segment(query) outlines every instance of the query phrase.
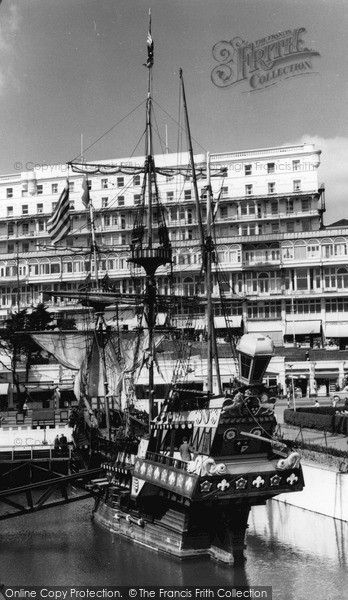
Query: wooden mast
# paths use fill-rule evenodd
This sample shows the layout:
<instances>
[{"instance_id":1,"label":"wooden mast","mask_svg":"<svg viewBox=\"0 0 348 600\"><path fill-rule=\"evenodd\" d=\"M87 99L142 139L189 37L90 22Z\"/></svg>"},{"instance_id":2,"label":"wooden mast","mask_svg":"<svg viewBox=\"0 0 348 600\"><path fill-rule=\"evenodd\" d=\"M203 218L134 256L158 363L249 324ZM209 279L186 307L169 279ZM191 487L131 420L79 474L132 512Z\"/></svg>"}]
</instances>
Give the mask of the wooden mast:
<instances>
[{"instance_id":1,"label":"wooden mast","mask_svg":"<svg viewBox=\"0 0 348 600\"><path fill-rule=\"evenodd\" d=\"M155 274L158 267L171 262L172 258L172 253L168 235L163 235L163 222L158 228L158 232L155 231L153 220L154 216L153 206L154 200L158 201L157 195L156 174L155 163L153 153L152 126L152 88L153 42L151 30L151 12L149 9L149 27L147 41L148 58L145 65L148 69L148 87L146 109L145 163L144 182L144 192L146 196L146 186L148 203L147 220L147 238L143 240L143 232L136 245L132 245L132 254L129 261L144 268L146 275L146 296L145 300L147 311L146 315L149 339L150 357L147 364L149 373L149 428L154 415L154 356L155 352L154 333L156 314L156 302L157 296Z\"/></svg>"},{"instance_id":2,"label":"wooden mast","mask_svg":"<svg viewBox=\"0 0 348 600\"><path fill-rule=\"evenodd\" d=\"M196 173L191 136L183 75L182 69L180 69L180 75L185 119L193 181L197 218L200 240L203 265L205 272L205 278L207 301L207 334L208 338L207 359L207 391L209 395L213 393L213 369L212 364L214 359L216 369L218 389L219 393L222 393L220 373L214 325L214 319L212 301L212 290L213 286L212 269L212 257L213 247L211 230L213 219L212 215L210 173L210 169L209 152L207 155L207 230L205 236L203 227L200 200L198 190Z\"/></svg>"}]
</instances>

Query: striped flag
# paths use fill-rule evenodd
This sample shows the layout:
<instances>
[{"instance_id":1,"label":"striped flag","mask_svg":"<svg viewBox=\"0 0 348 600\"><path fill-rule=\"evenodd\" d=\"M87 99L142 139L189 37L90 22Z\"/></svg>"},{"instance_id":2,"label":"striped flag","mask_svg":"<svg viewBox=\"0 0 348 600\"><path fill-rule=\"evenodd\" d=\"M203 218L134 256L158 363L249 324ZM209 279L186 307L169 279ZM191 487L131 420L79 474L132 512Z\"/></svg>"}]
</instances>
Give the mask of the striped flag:
<instances>
[{"instance_id":1,"label":"striped flag","mask_svg":"<svg viewBox=\"0 0 348 600\"><path fill-rule=\"evenodd\" d=\"M58 202L53 214L50 218L47 223L47 230L54 244L58 242L62 239L69 233L71 226L69 208L69 185L67 180L64 188Z\"/></svg>"},{"instance_id":2,"label":"striped flag","mask_svg":"<svg viewBox=\"0 0 348 600\"><path fill-rule=\"evenodd\" d=\"M83 179L82 186L83 193L81 198L82 202L86 208L88 208L90 201L89 189L88 184L88 180L86 176L86 174Z\"/></svg>"},{"instance_id":3,"label":"striped flag","mask_svg":"<svg viewBox=\"0 0 348 600\"><path fill-rule=\"evenodd\" d=\"M149 10L149 28L147 38L147 47L148 55L147 62L145 66L148 68L152 68L154 61L154 44L151 32L151 13Z\"/></svg>"}]
</instances>

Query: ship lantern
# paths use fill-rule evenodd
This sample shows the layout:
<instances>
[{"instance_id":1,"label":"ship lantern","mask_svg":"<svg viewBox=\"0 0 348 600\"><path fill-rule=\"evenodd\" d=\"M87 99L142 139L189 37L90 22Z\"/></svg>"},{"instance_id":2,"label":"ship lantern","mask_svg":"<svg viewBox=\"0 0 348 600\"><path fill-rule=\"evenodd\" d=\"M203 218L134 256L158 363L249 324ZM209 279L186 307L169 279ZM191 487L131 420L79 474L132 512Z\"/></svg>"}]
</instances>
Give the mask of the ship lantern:
<instances>
[{"instance_id":1,"label":"ship lantern","mask_svg":"<svg viewBox=\"0 0 348 600\"><path fill-rule=\"evenodd\" d=\"M239 356L239 378L242 384L253 385L261 383L265 372L273 354L274 345L271 339L260 334L246 334L241 337L237 349Z\"/></svg>"}]
</instances>

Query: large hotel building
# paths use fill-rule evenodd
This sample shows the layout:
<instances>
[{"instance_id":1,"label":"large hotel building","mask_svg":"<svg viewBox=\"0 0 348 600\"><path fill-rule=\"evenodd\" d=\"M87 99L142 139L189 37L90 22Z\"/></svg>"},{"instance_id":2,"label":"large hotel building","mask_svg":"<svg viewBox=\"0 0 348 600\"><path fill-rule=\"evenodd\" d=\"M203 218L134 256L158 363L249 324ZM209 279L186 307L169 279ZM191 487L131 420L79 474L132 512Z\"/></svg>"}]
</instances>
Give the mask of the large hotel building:
<instances>
[{"instance_id":1,"label":"large hotel building","mask_svg":"<svg viewBox=\"0 0 348 600\"><path fill-rule=\"evenodd\" d=\"M215 322L220 339L226 337L226 316L235 336L252 332L261 332L273 338L276 350L270 375L285 389L291 375L296 378L296 388L299 394L308 395L316 391L323 395L344 384L348 365L348 227L344 221L324 227L325 198L324 187L318 178L321 151L307 144L209 155L212 173L224 166L227 174L212 177L214 208L216 269L223 274L224 310L216 306ZM28 171L0 176L0 319L5 321L13 311L34 307L47 291L76 291L84 285L92 268L90 214L82 202L83 175L69 171L66 165L27 165ZM94 209L94 227L98 251L99 277L111 281L114 290L124 295L134 292L134 281L129 274L128 256L135 212L140 200L142 175L116 174L94 175L89 178L90 194ZM158 175L158 185L173 251L173 293L193 296L197 293L204 298L204 290L200 285L200 246L196 207L192 180L183 173L172 177ZM47 232L47 223L64 187L68 175L72 229L67 237L54 247ZM45 304L54 314L59 327L73 317L81 328L87 311L74 300L45 296ZM189 161L187 154L155 155L156 167L187 166ZM204 335L204 305L200 304L190 326ZM159 293L169 293L168 267L159 269ZM198 184L204 221L206 214L206 179L200 178ZM135 314L121 312L119 317L124 328L136 325ZM185 327L187 308L175 315L178 326ZM115 164L143 164L143 158L116 160ZM111 307L106 320L112 327L115 323L115 311ZM205 155L196 155L196 165L204 166L206 159Z\"/></svg>"}]
</instances>

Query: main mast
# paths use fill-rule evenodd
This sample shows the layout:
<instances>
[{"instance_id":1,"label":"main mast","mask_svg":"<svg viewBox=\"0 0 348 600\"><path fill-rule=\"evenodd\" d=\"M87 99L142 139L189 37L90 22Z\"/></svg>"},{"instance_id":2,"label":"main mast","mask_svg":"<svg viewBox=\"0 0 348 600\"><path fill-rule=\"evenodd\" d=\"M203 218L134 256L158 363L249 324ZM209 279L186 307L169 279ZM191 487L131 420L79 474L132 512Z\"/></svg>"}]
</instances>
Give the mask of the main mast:
<instances>
[{"instance_id":1,"label":"main mast","mask_svg":"<svg viewBox=\"0 0 348 600\"><path fill-rule=\"evenodd\" d=\"M152 128L152 70L154 59L154 47L151 30L151 13L149 10L149 28L147 40L148 56L146 66L148 70L148 89L146 109L145 161L144 178L140 211L140 216L135 225L133 232L133 237L131 245L131 257L128 261L144 268L146 274L145 315L148 329L150 357L148 364L149 374L149 425L154 416L154 355L155 351L154 338L154 332L156 317L157 294L155 274L159 267L171 262L172 258L172 250L164 220L160 216L156 227L154 221L153 206L155 200L158 205L159 203L155 164L153 151ZM147 230L146 233L142 224L146 212L146 196L147 198Z\"/></svg>"}]
</instances>

